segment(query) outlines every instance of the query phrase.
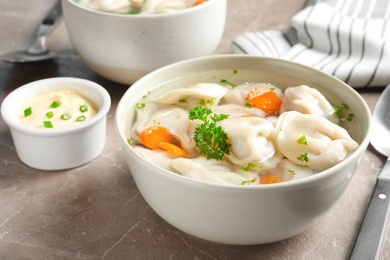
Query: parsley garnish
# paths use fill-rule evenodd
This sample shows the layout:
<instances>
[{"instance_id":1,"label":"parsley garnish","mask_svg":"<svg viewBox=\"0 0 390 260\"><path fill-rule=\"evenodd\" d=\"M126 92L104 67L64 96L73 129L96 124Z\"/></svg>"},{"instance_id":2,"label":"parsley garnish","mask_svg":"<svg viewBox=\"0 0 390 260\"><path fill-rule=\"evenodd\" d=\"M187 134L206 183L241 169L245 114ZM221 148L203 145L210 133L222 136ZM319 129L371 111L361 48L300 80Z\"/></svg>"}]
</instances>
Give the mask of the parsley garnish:
<instances>
[{"instance_id":1,"label":"parsley garnish","mask_svg":"<svg viewBox=\"0 0 390 260\"><path fill-rule=\"evenodd\" d=\"M253 170L257 168L257 169L261 169L262 167L263 166L257 163L247 163L249 164L245 167L240 168L240 169L245 171L249 171Z\"/></svg>"},{"instance_id":2,"label":"parsley garnish","mask_svg":"<svg viewBox=\"0 0 390 260\"><path fill-rule=\"evenodd\" d=\"M297 143L303 145L308 145L307 140L305 135L303 134L299 139L298 137Z\"/></svg>"},{"instance_id":3,"label":"parsley garnish","mask_svg":"<svg viewBox=\"0 0 390 260\"><path fill-rule=\"evenodd\" d=\"M200 106L197 106L189 112L189 120L194 120L198 119L204 122L197 126L195 130L194 139L196 143L196 146L200 149L200 153L204 155L209 159L222 160L225 154L230 154L230 145L227 141L228 137L226 133L222 127L216 125L217 122L228 118L228 115L224 114L213 114L212 116L212 111L208 108L204 108Z\"/></svg>"},{"instance_id":4,"label":"parsley garnish","mask_svg":"<svg viewBox=\"0 0 390 260\"><path fill-rule=\"evenodd\" d=\"M347 104L343 103L339 106L340 105L333 105L334 109L335 109L334 114L339 115L343 112L344 109L348 109L349 108Z\"/></svg>"},{"instance_id":5,"label":"parsley garnish","mask_svg":"<svg viewBox=\"0 0 390 260\"><path fill-rule=\"evenodd\" d=\"M250 185L251 183L255 183L257 180L257 178L252 178L254 179L242 181L241 184L242 185Z\"/></svg>"},{"instance_id":6,"label":"parsley garnish","mask_svg":"<svg viewBox=\"0 0 390 260\"><path fill-rule=\"evenodd\" d=\"M137 140L133 138L129 138L128 140L127 138L127 141L130 146L134 146L135 145L140 144L140 141Z\"/></svg>"},{"instance_id":7,"label":"parsley garnish","mask_svg":"<svg viewBox=\"0 0 390 260\"><path fill-rule=\"evenodd\" d=\"M215 103L215 99L210 99L204 100L206 99L201 99L199 103L200 107L201 106L213 105Z\"/></svg>"},{"instance_id":8,"label":"parsley garnish","mask_svg":"<svg viewBox=\"0 0 390 260\"><path fill-rule=\"evenodd\" d=\"M354 114L350 113L344 118L341 118L342 121L352 121L352 120L354 116Z\"/></svg>"},{"instance_id":9,"label":"parsley garnish","mask_svg":"<svg viewBox=\"0 0 390 260\"><path fill-rule=\"evenodd\" d=\"M141 109L145 107L147 105L144 103L138 103L134 106L136 106L136 108Z\"/></svg>"},{"instance_id":10,"label":"parsley garnish","mask_svg":"<svg viewBox=\"0 0 390 260\"><path fill-rule=\"evenodd\" d=\"M230 85L232 88L235 88L237 85L234 84L225 79L221 79L220 82L221 83Z\"/></svg>"},{"instance_id":11,"label":"parsley garnish","mask_svg":"<svg viewBox=\"0 0 390 260\"><path fill-rule=\"evenodd\" d=\"M299 160L303 162L306 162L307 163L309 159L308 157L308 153L306 152L302 153L299 157L296 158Z\"/></svg>"}]
</instances>

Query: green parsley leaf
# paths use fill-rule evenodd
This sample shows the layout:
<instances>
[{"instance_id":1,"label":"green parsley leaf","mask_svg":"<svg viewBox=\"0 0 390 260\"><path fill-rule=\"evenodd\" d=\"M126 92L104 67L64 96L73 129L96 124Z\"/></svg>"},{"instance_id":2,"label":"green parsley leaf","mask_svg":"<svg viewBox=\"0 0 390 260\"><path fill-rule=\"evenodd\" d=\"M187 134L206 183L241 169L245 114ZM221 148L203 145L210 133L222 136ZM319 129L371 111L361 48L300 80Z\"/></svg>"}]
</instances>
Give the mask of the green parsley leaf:
<instances>
[{"instance_id":1,"label":"green parsley leaf","mask_svg":"<svg viewBox=\"0 0 390 260\"><path fill-rule=\"evenodd\" d=\"M250 185L251 183L255 183L257 180L257 178L252 178L254 179L242 181L240 185Z\"/></svg>"},{"instance_id":2,"label":"green parsley leaf","mask_svg":"<svg viewBox=\"0 0 390 260\"><path fill-rule=\"evenodd\" d=\"M349 113L345 118L341 118L342 121L350 121L348 122L352 121L352 120L354 116L354 114L353 113Z\"/></svg>"},{"instance_id":3,"label":"green parsley leaf","mask_svg":"<svg viewBox=\"0 0 390 260\"><path fill-rule=\"evenodd\" d=\"M135 145L140 144L140 141L137 140L133 138L129 138L128 140L127 138L127 141L130 146L134 146Z\"/></svg>"},{"instance_id":4,"label":"green parsley leaf","mask_svg":"<svg viewBox=\"0 0 390 260\"><path fill-rule=\"evenodd\" d=\"M145 107L147 105L144 103L138 103L134 106L136 106L136 108L141 109Z\"/></svg>"},{"instance_id":5,"label":"green parsley leaf","mask_svg":"<svg viewBox=\"0 0 390 260\"><path fill-rule=\"evenodd\" d=\"M348 109L350 107L347 104L343 103L339 106L340 105L333 105L334 109L335 109L334 114L339 115L343 112L344 109Z\"/></svg>"},{"instance_id":6,"label":"green parsley leaf","mask_svg":"<svg viewBox=\"0 0 390 260\"><path fill-rule=\"evenodd\" d=\"M221 79L220 82L220 83L229 85L233 88L235 88L237 85L234 84L225 79Z\"/></svg>"},{"instance_id":7,"label":"green parsley leaf","mask_svg":"<svg viewBox=\"0 0 390 260\"><path fill-rule=\"evenodd\" d=\"M303 153L298 157L296 158L299 160L303 162L307 162L306 163L309 161L308 154L309 153L305 152Z\"/></svg>"},{"instance_id":8,"label":"green parsley leaf","mask_svg":"<svg viewBox=\"0 0 390 260\"><path fill-rule=\"evenodd\" d=\"M263 166L257 163L247 163L249 164L245 167L239 168L242 170L246 171L250 171L256 169L261 169L262 167Z\"/></svg>"},{"instance_id":9,"label":"green parsley leaf","mask_svg":"<svg viewBox=\"0 0 390 260\"><path fill-rule=\"evenodd\" d=\"M195 130L194 139L196 143L196 146L200 149L200 153L204 155L209 159L222 160L225 154L230 154L230 145L227 141L228 137L226 133L222 127L216 125L217 122L228 118L228 115L222 114L213 114L212 116L212 111L208 108L204 108L198 105L189 112L189 120L200 120L204 122L197 126Z\"/></svg>"},{"instance_id":10,"label":"green parsley leaf","mask_svg":"<svg viewBox=\"0 0 390 260\"><path fill-rule=\"evenodd\" d=\"M303 145L308 145L307 140L305 135L303 134L299 139L298 137L297 143Z\"/></svg>"},{"instance_id":11,"label":"green parsley leaf","mask_svg":"<svg viewBox=\"0 0 390 260\"><path fill-rule=\"evenodd\" d=\"M187 103L187 100L185 99L179 99L179 102L182 103Z\"/></svg>"},{"instance_id":12,"label":"green parsley leaf","mask_svg":"<svg viewBox=\"0 0 390 260\"><path fill-rule=\"evenodd\" d=\"M24 110L24 116L26 117L31 115L32 113L32 108L30 107Z\"/></svg>"}]
</instances>

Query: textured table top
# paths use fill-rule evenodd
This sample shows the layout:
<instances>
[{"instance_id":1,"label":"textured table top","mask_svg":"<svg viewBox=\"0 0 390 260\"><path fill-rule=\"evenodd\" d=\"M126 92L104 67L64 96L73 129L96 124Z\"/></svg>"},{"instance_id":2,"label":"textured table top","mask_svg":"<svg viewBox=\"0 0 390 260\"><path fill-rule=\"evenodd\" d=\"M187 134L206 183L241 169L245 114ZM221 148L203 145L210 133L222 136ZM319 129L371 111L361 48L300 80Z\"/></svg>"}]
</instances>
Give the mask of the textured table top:
<instances>
[{"instance_id":1,"label":"textured table top","mask_svg":"<svg viewBox=\"0 0 390 260\"><path fill-rule=\"evenodd\" d=\"M369 147L343 196L321 221L305 233L283 241L257 246L232 246L213 243L195 238L176 229L165 222L147 205L138 190L128 169L114 131L113 118L117 103L128 87L105 80L88 69L74 52L67 36L65 25L62 20L48 40L48 47L59 53L54 60L28 64L13 64L0 62L0 102L14 89L26 83L47 77L66 76L85 78L103 85L111 95L113 105L108 115L107 142L103 152L96 160L72 170L52 172L35 170L22 163L17 156L9 130L4 121L0 118L0 259L346 259L353 245L367 206L378 173L385 159ZM248 0L242 1L228 0L228 14L225 32L217 53L231 53L231 41L242 32L289 27L291 17L303 7L305 0ZM32 37L36 27L53 3L53 0L16 0L12 1L0 0L0 54L24 48ZM382 89L366 91L359 91L372 110ZM382 259L390 259L390 235L388 231Z\"/></svg>"}]
</instances>

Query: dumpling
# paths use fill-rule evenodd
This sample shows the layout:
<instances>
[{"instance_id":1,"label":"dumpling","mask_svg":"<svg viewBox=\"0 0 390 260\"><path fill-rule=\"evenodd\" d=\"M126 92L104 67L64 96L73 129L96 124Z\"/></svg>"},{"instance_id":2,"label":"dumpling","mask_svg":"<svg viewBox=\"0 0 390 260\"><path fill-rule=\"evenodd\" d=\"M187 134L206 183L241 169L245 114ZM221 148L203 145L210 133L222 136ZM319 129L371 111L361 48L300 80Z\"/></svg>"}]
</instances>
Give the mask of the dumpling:
<instances>
[{"instance_id":1,"label":"dumpling","mask_svg":"<svg viewBox=\"0 0 390 260\"><path fill-rule=\"evenodd\" d=\"M192 121L188 119L188 111L184 109L178 107L170 106L159 106L155 104L151 103L147 103L145 107L141 109L137 109L137 119L135 123L131 129L131 135L133 139L139 140L139 136L142 131L151 126L158 125L163 126L169 130L169 132L176 136L180 140L182 148L186 150L189 156L197 154L195 143L193 139L194 134L198 121Z\"/></svg>"},{"instance_id":2,"label":"dumpling","mask_svg":"<svg viewBox=\"0 0 390 260\"><path fill-rule=\"evenodd\" d=\"M265 89L269 89L277 94L280 99L282 99L283 95L283 93L280 88L277 87L273 85L264 83L244 83L246 84L241 84L229 90L227 94L225 95L221 101L221 104L235 104L243 106L247 103L247 96L250 91L255 88L260 87Z\"/></svg>"},{"instance_id":3,"label":"dumpling","mask_svg":"<svg viewBox=\"0 0 390 260\"><path fill-rule=\"evenodd\" d=\"M201 100L213 100L216 105L222 97L226 94L228 90L224 87L217 84L211 83L198 83L191 86L187 88L180 88L172 90L156 98L154 101L159 104L165 104L163 105L173 104L190 109L198 105Z\"/></svg>"},{"instance_id":4,"label":"dumpling","mask_svg":"<svg viewBox=\"0 0 390 260\"><path fill-rule=\"evenodd\" d=\"M276 167L269 170L265 171L266 174L270 174L279 177L283 182L288 181L295 180L308 177L313 175L318 172L317 170L304 166L299 165L290 161L289 159L283 158L278 164Z\"/></svg>"},{"instance_id":5,"label":"dumpling","mask_svg":"<svg viewBox=\"0 0 390 260\"><path fill-rule=\"evenodd\" d=\"M146 0L144 4L142 9L142 13L165 13L180 10L194 6L196 2L196 0Z\"/></svg>"},{"instance_id":6,"label":"dumpling","mask_svg":"<svg viewBox=\"0 0 390 260\"><path fill-rule=\"evenodd\" d=\"M227 184L233 184L238 185L244 182L248 182L250 184L248 181L258 177L257 173L246 171L235 170L231 169L232 165L225 161L219 161L212 159L209 160L204 157L200 157L192 159L179 158L172 160L172 167L179 173L183 175L194 179L216 183Z\"/></svg>"},{"instance_id":7,"label":"dumpling","mask_svg":"<svg viewBox=\"0 0 390 260\"><path fill-rule=\"evenodd\" d=\"M280 109L280 113L287 111L296 111L300 112L304 114L313 114L321 116L326 118L335 123L339 121L334 108L324 96L317 89L309 87L305 85L294 87L290 87L286 88L282 102L282 105Z\"/></svg>"},{"instance_id":8,"label":"dumpling","mask_svg":"<svg viewBox=\"0 0 390 260\"><path fill-rule=\"evenodd\" d=\"M277 149L286 157L293 162L300 165L307 166L314 169L326 169L340 162L350 153L357 149L358 145L356 141L353 140L345 129L333 123L321 116L314 114L304 114L294 111L285 112L279 117L275 127L275 144Z\"/></svg>"},{"instance_id":9,"label":"dumpling","mask_svg":"<svg viewBox=\"0 0 390 260\"><path fill-rule=\"evenodd\" d=\"M228 114L230 119L232 118L243 117L257 117L264 118L266 114L265 113L265 112L259 109L248 108L248 107L238 105L234 104L227 104L223 105L217 105L212 107L212 111L215 113L220 114Z\"/></svg>"},{"instance_id":10,"label":"dumpling","mask_svg":"<svg viewBox=\"0 0 390 260\"><path fill-rule=\"evenodd\" d=\"M273 132L274 128L272 123L263 118L251 117L243 117L239 118L234 118L221 121L219 123L227 134L231 145L231 151L230 155L224 155L235 164L244 166L250 163L262 163L273 157L275 150L273 143L269 139Z\"/></svg>"}]
</instances>

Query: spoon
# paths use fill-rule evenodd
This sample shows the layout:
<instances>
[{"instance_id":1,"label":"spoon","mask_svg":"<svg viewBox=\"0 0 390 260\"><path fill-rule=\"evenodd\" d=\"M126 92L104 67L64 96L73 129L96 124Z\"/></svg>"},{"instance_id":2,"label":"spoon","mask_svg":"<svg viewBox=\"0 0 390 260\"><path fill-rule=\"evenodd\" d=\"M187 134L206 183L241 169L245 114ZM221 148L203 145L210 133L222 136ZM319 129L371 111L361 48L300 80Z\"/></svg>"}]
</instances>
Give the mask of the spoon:
<instances>
[{"instance_id":1,"label":"spoon","mask_svg":"<svg viewBox=\"0 0 390 260\"><path fill-rule=\"evenodd\" d=\"M55 5L50 11L46 17L39 26L34 40L30 46L25 50L0 55L0 60L8 62L19 63L40 61L49 59L54 58L55 54L47 49L46 44L46 39L47 35L51 32L62 13L61 1L57 0Z\"/></svg>"},{"instance_id":2,"label":"spoon","mask_svg":"<svg viewBox=\"0 0 390 260\"><path fill-rule=\"evenodd\" d=\"M377 103L373 113L373 130L370 142L375 149L384 156L388 157L384 166L379 175L362 224L358 236L349 259L380 259L388 224L390 212L389 213L390 199L390 85L385 88Z\"/></svg>"}]
</instances>

